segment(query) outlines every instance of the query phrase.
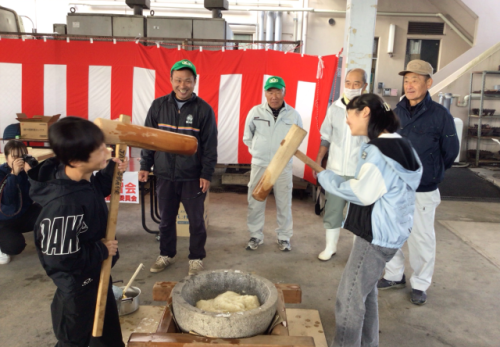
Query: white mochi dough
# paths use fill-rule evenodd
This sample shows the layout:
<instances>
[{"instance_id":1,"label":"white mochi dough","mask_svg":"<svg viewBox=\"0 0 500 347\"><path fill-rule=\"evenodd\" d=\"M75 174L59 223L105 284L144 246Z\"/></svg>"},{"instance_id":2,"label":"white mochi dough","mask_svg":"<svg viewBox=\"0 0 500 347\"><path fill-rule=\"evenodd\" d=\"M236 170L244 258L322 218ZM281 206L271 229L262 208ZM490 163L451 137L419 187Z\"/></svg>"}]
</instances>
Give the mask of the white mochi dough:
<instances>
[{"instance_id":1,"label":"white mochi dough","mask_svg":"<svg viewBox=\"0 0 500 347\"><path fill-rule=\"evenodd\" d=\"M229 313L246 311L257 308L261 305L256 295L241 295L232 291L227 291L227 292L220 294L216 298L207 300L200 300L196 303L196 307L201 310L212 312L223 313Z\"/></svg>"}]
</instances>

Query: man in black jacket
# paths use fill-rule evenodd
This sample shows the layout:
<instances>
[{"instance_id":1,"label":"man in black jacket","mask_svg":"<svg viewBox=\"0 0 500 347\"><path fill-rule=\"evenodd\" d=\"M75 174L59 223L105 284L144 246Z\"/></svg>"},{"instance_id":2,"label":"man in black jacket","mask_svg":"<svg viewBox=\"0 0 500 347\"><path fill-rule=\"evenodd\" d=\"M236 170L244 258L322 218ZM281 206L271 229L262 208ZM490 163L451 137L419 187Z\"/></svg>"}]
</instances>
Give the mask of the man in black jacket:
<instances>
[{"instance_id":1,"label":"man in black jacket","mask_svg":"<svg viewBox=\"0 0 500 347\"><path fill-rule=\"evenodd\" d=\"M408 240L409 256L410 264L414 272L410 280L412 289L410 300L413 304L420 305L425 304L427 297L426 291L431 285L435 262L436 244L434 225L435 211L441 200L438 185L443 180L445 170L451 167L459 152L459 142L455 127L453 118L446 108L432 100L428 91L432 84L432 78L433 68L429 63L421 60L413 60L408 63L406 70L398 73L404 77L404 86L405 96L397 105L395 112L399 117L401 122L400 134L410 140L418 154L423 166L423 175L416 194L414 221L412 232ZM404 272L404 256L401 248L386 266L384 276L377 285L380 290L405 287L406 283Z\"/></svg>"},{"instance_id":2,"label":"man in black jacket","mask_svg":"<svg viewBox=\"0 0 500 347\"><path fill-rule=\"evenodd\" d=\"M159 228L160 232L160 254L150 269L151 272L160 272L173 263L176 252L176 219L181 201L188 215L190 236L189 261L189 275L194 275L203 269L202 261L205 257L206 231L204 217L204 202L217 161L217 130L214 113L211 106L193 93L196 83L196 68L189 60L181 60L173 65L171 72L171 82L173 91L169 94L154 100L148 112L145 124L146 126L193 136L198 139L198 152L190 156L147 150L142 150L139 177L139 181L146 182L152 166L157 180L157 191L161 220Z\"/></svg>"},{"instance_id":3,"label":"man in black jacket","mask_svg":"<svg viewBox=\"0 0 500 347\"><path fill-rule=\"evenodd\" d=\"M33 200L43 206L35 226L35 245L42 265L57 287L51 307L53 328L58 342L56 347L84 347L91 346L124 347L116 303L111 287L111 278L109 284L102 337L91 337L97 298L97 293L102 262L110 256L113 256L113 266L118 258L118 248L116 240L105 241L108 213L105 198L111 193L112 179L115 163L118 163L120 171L125 171L129 161L122 162L115 157L107 164L108 155L102 131L93 123L78 117L67 117L49 127L49 142L56 156L47 160L29 171L28 175L31 183L30 194ZM100 171L93 175L96 170Z\"/></svg>"}]
</instances>

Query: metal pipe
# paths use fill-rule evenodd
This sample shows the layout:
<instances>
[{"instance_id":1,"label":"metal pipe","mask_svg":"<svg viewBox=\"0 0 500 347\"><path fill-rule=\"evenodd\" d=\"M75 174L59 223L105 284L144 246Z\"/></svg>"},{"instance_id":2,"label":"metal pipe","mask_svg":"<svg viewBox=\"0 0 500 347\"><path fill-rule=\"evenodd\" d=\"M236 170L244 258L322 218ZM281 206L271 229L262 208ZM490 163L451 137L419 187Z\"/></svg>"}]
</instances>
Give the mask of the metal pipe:
<instances>
[{"instance_id":1,"label":"metal pipe","mask_svg":"<svg viewBox=\"0 0 500 347\"><path fill-rule=\"evenodd\" d=\"M260 41L264 41L264 28L265 16L265 12L263 11L259 11L258 14L258 33L257 40ZM265 47L261 44L258 45L259 49L263 49Z\"/></svg>"},{"instance_id":2,"label":"metal pipe","mask_svg":"<svg viewBox=\"0 0 500 347\"><path fill-rule=\"evenodd\" d=\"M134 15L137 15L142 16L143 14L143 8L141 6L137 5L135 5L133 9L134 13Z\"/></svg>"},{"instance_id":3,"label":"metal pipe","mask_svg":"<svg viewBox=\"0 0 500 347\"><path fill-rule=\"evenodd\" d=\"M298 18L295 16L293 19L293 25L294 23L293 30L293 40L296 41L297 41L298 22Z\"/></svg>"},{"instance_id":4,"label":"metal pipe","mask_svg":"<svg viewBox=\"0 0 500 347\"><path fill-rule=\"evenodd\" d=\"M266 41L272 41L273 39L274 19L274 12L270 11L267 12L266 29ZM267 48L272 48L272 45L266 45Z\"/></svg>"},{"instance_id":5,"label":"metal pipe","mask_svg":"<svg viewBox=\"0 0 500 347\"><path fill-rule=\"evenodd\" d=\"M451 106L453 95L452 93L444 93L443 104L444 107L448 109L449 112L451 108Z\"/></svg>"},{"instance_id":6,"label":"metal pipe","mask_svg":"<svg viewBox=\"0 0 500 347\"><path fill-rule=\"evenodd\" d=\"M34 23L31 19L31 18L25 15L19 15L19 17L26 18L31 22L32 26L32 31L33 33L37 33L37 29L34 24Z\"/></svg>"},{"instance_id":7,"label":"metal pipe","mask_svg":"<svg viewBox=\"0 0 500 347\"><path fill-rule=\"evenodd\" d=\"M439 99L438 103L442 105L443 103L444 97L444 93L442 92L441 91L438 95Z\"/></svg>"},{"instance_id":8,"label":"metal pipe","mask_svg":"<svg viewBox=\"0 0 500 347\"><path fill-rule=\"evenodd\" d=\"M304 18L303 16L302 31L302 46L301 53L304 54L305 54L306 50L307 40L307 35L308 19L308 15L309 11L303 13ZM309 4L309 2L308 0L304 0L304 8L307 8Z\"/></svg>"},{"instance_id":9,"label":"metal pipe","mask_svg":"<svg viewBox=\"0 0 500 347\"><path fill-rule=\"evenodd\" d=\"M281 41L282 39L282 12L277 12L276 14L275 23L275 27L274 40L277 41ZM274 50L282 51L282 44L276 43L274 45Z\"/></svg>"},{"instance_id":10,"label":"metal pipe","mask_svg":"<svg viewBox=\"0 0 500 347\"><path fill-rule=\"evenodd\" d=\"M212 18L222 18L222 11L217 9L212 9Z\"/></svg>"}]
</instances>

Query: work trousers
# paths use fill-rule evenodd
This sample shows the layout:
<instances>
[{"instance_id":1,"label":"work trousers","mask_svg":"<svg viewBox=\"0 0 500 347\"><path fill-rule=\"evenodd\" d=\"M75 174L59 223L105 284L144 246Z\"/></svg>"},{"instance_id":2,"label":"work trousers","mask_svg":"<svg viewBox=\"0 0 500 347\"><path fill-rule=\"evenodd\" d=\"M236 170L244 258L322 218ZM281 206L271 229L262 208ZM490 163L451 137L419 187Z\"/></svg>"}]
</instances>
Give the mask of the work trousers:
<instances>
[{"instance_id":1,"label":"work trousers","mask_svg":"<svg viewBox=\"0 0 500 347\"><path fill-rule=\"evenodd\" d=\"M33 231L35 223L41 210L41 206L34 203L20 216L15 219L3 221L0 221L0 252L10 255L16 255L21 253L26 246L25 239L22 233Z\"/></svg>"},{"instance_id":2,"label":"work trousers","mask_svg":"<svg viewBox=\"0 0 500 347\"><path fill-rule=\"evenodd\" d=\"M434 270L436 253L436 241L434 225L435 219L435 211L437 207L441 202L439 189L429 192L416 192L416 198L413 228L407 241L409 252L409 260L413 273L410 280L412 289L425 291L430 287ZM401 281L405 268L404 264L405 258L401 248L386 266L384 278L389 281Z\"/></svg>"},{"instance_id":3,"label":"work trousers","mask_svg":"<svg viewBox=\"0 0 500 347\"><path fill-rule=\"evenodd\" d=\"M285 168L278 178L273 188L276 203L278 228L276 229L276 233L279 240L284 240L289 241L293 234L293 224L291 207L292 203L293 180L292 165L290 162ZM252 196L253 191L266 169L267 168L252 164L251 167L250 181L248 185L248 206L247 225L251 238L264 239L263 229L265 221L265 210L267 199L262 202L255 200Z\"/></svg>"},{"instance_id":4,"label":"work trousers","mask_svg":"<svg viewBox=\"0 0 500 347\"><path fill-rule=\"evenodd\" d=\"M336 229L341 227L344 219L343 211L347 202L342 198L333 194L326 192L326 196L325 211L323 219L324 229ZM353 178L349 176L340 176L346 181Z\"/></svg>"},{"instance_id":5,"label":"work trousers","mask_svg":"<svg viewBox=\"0 0 500 347\"><path fill-rule=\"evenodd\" d=\"M207 236L204 217L204 204L206 193L201 193L200 180L178 182L157 178L157 194L160 212L161 220L159 227L160 233L160 254L163 256L168 256L173 258L176 254L176 244L177 240L176 221L180 204L182 202L189 221L190 242L189 251L189 259L202 259L206 257L205 247Z\"/></svg>"},{"instance_id":6,"label":"work trousers","mask_svg":"<svg viewBox=\"0 0 500 347\"><path fill-rule=\"evenodd\" d=\"M124 347L125 345L123 341L116 302L112 290L111 277L110 279L107 296L103 329L103 333L101 337L91 337L94 319L99 281L93 281L81 288L77 288L77 292L69 294L57 289L51 306L52 320L54 332L58 342L54 347Z\"/></svg>"},{"instance_id":7,"label":"work trousers","mask_svg":"<svg viewBox=\"0 0 500 347\"><path fill-rule=\"evenodd\" d=\"M377 289L377 283L383 272L385 264L393 257L397 250L374 245L360 237L356 237L352 250L344 270L338 287L335 310L336 330L333 347L377 347L379 343L379 329Z\"/></svg>"}]
</instances>

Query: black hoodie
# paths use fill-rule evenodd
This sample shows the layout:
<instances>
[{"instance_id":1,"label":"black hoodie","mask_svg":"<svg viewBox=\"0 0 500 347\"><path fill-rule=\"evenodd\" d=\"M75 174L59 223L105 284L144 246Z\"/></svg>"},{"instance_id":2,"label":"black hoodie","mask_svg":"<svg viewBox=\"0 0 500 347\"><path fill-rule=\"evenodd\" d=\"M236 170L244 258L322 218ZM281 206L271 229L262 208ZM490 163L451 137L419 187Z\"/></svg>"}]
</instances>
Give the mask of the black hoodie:
<instances>
[{"instance_id":1,"label":"black hoodie","mask_svg":"<svg viewBox=\"0 0 500 347\"><path fill-rule=\"evenodd\" d=\"M92 281L99 281L100 272L102 261L108 257L108 249L101 241L105 236L107 224L108 210L105 199L111 192L112 177L115 163L111 161L106 168L91 176L90 182L85 180L77 182L66 177L63 170L64 166L55 158L51 158L29 171L28 175L31 184L30 193L31 198L42 206L42 210L35 225L35 245L41 262L46 272L52 279L58 288L64 292L71 293L77 292ZM113 260L113 265L118 258L118 253Z\"/></svg>"}]
</instances>

